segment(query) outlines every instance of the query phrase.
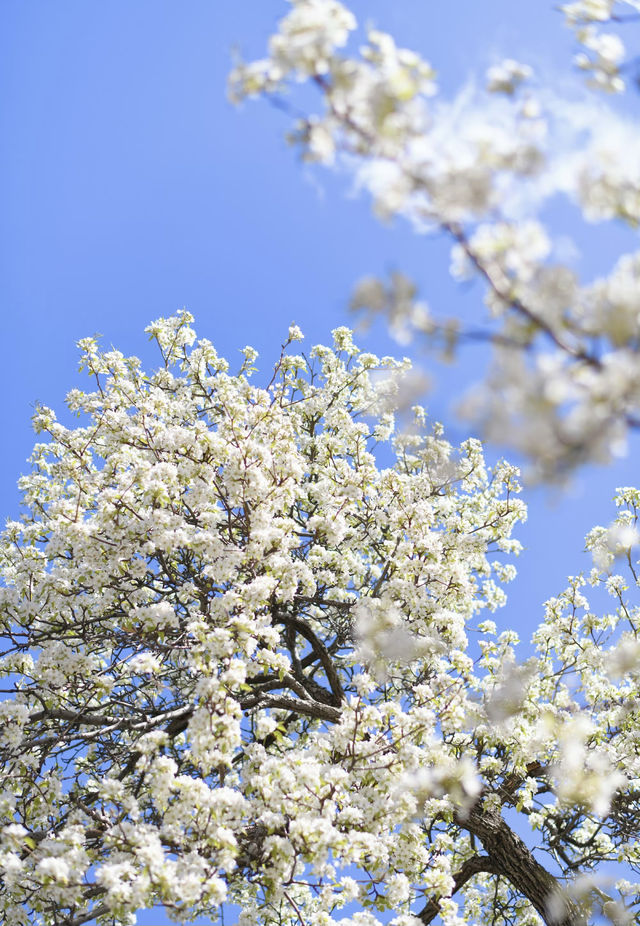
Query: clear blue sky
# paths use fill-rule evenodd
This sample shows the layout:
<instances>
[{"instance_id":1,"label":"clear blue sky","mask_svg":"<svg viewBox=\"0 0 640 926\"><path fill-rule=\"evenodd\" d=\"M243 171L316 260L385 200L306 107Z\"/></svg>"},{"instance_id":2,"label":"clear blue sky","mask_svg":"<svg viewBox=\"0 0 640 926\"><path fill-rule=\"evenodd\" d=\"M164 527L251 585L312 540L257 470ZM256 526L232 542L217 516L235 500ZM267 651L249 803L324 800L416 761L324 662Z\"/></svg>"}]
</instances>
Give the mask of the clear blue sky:
<instances>
[{"instance_id":1,"label":"clear blue sky","mask_svg":"<svg viewBox=\"0 0 640 926\"><path fill-rule=\"evenodd\" d=\"M331 327L347 323L346 302L357 278L397 267L416 277L433 309L445 315L462 295L447 278L447 248L442 241L417 237L404 227L384 228L371 218L366 200L349 196L349 179L302 166L283 140L287 118L262 102L235 109L225 101L225 82L234 45L247 57L260 56L275 22L288 8L283 0L2 0L0 7L0 291L0 331L4 353L0 367L0 516L17 514L17 481L34 440L29 422L35 400L61 409L65 391L78 384L76 339L100 331L105 343L147 358L145 324L185 306L196 316L197 329L231 359L246 342L258 348L267 367L291 320L300 324L310 342L327 341ZM458 0L450 5L430 0L356 0L352 9L432 61L447 94L503 55L519 57L550 75L569 75L572 42L550 0ZM530 494L530 523L520 534L527 547L520 564L521 577L499 622L517 627L526 639L541 614L540 602L562 589L566 575L591 565L581 552L587 528L611 520L613 488L640 480L633 458L611 469L585 472L571 491L556 499L540 493ZM631 248L630 236L612 226L584 243L584 267L604 273L621 247ZM398 353L379 328L361 341L368 350ZM428 403L438 418L449 414L447 382ZM163 922L155 913L138 917L141 924ZM636 112L640 99L632 96L625 105ZM458 424L452 430L457 440L467 435ZM573 218L563 214L569 232ZM463 298L480 299L476 290Z\"/></svg>"}]
</instances>

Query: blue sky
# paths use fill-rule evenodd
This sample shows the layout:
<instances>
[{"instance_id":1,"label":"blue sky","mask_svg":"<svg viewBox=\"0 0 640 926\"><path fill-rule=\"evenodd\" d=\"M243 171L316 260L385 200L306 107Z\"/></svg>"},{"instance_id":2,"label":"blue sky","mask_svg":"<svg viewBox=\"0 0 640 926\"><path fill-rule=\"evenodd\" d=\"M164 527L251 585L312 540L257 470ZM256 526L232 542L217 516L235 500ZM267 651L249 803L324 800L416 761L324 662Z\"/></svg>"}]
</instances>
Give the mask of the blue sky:
<instances>
[{"instance_id":1,"label":"blue sky","mask_svg":"<svg viewBox=\"0 0 640 926\"><path fill-rule=\"evenodd\" d=\"M382 227L371 216L366 199L352 195L350 178L304 167L283 140L287 117L262 102L235 109L225 99L225 82L234 45L247 57L259 56L277 19L287 11L284 0L54 0L4 0L0 6L0 187L3 195L0 223L0 331L4 353L0 369L0 433L4 434L0 466L0 514L15 515L18 509L17 481L33 443L30 418L35 400L60 409L66 390L83 382L77 373L76 339L99 332L107 343L154 362L142 330L149 321L185 306L196 316L197 329L231 359L246 342L257 347L267 368L291 321L297 321L311 342L327 341L331 327L348 323L346 305L354 282L363 275L400 268L416 278L434 311L448 315L459 300L479 300L480 289L463 295L447 277L448 248L442 240L417 236L404 226ZM454 5L421 0L357 0L354 11L433 62L446 95L504 55L519 57L559 84L570 84L572 40L550 0L459 0ZM590 565L582 551L584 534L593 524L611 521L614 487L638 481L633 455L612 468L584 472L565 493L529 492L530 522L519 534L526 546L509 604L498 619L528 637L540 616L542 600L563 589L566 576ZM584 268L603 273L621 249L635 246L632 237L612 225L591 236L580 233ZM426 401L437 417L449 417L450 388L469 368L446 373L444 387ZM367 350L404 353L378 327L360 341ZM567 209L556 216L568 233L574 231L575 216ZM640 98L631 94L623 105L636 114ZM451 431L456 440L467 436L464 426L454 423ZM163 922L155 914L138 918L141 924Z\"/></svg>"}]
</instances>

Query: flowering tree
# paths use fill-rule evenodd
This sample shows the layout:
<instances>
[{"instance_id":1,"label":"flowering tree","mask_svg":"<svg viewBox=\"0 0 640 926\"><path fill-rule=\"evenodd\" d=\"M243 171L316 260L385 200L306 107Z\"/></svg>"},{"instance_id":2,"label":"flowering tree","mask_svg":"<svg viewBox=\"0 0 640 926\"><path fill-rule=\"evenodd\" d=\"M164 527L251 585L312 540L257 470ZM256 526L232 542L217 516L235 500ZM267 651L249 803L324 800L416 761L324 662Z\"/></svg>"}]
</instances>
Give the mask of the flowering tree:
<instances>
[{"instance_id":1,"label":"flowering tree","mask_svg":"<svg viewBox=\"0 0 640 926\"><path fill-rule=\"evenodd\" d=\"M302 333L293 326L269 381L256 385L253 349L235 374L207 340L197 340L186 311L148 327L161 350L161 368L147 375L137 359L101 350L93 338L79 342L93 391L72 390L67 403L80 422L70 428L39 407L33 471L22 480L24 515L8 525L0 543L3 698L0 702L0 913L8 926L126 926L139 910L161 904L178 921L239 906L238 926L356 926L488 923L569 925L640 922L640 652L635 559L640 490L620 488L614 522L587 535L594 569L546 604L529 660L518 662L515 630L500 633L486 614L507 602L503 585L515 577L513 528L525 515L514 466L501 462L490 472L475 439L453 448L417 405L411 425L398 427L394 415L409 364L358 351L347 328L334 331L334 346L295 354ZM442 229L451 237L454 276L483 279L489 315L479 328L432 316L405 276L361 281L353 307L387 313L400 336L422 335L451 353L467 337L485 337L495 352L488 379L466 408L490 438L510 439L547 476L614 454L640 419L639 255L624 255L607 278L583 283L553 253L538 207L558 191L574 197L588 220L640 221L640 141L634 128L614 119L605 141L583 131L571 155L572 184L558 174L554 144L562 111L524 65L510 59L489 70L486 94L464 94L453 106L434 102L435 75L426 61L374 30L358 56L348 49L356 18L336 0L294 0L261 62L238 65L230 78L232 97L282 94L295 82L309 81L322 96L322 113L297 118L292 139L311 160L353 164L383 217L403 215L422 228ZM637 0L579 0L562 8L583 49L576 60L596 90L624 91L624 45L613 27L640 10Z\"/></svg>"},{"instance_id":2,"label":"flowering tree","mask_svg":"<svg viewBox=\"0 0 640 926\"><path fill-rule=\"evenodd\" d=\"M384 218L403 216L420 228L443 231L452 243L452 274L459 279L478 278L485 286L485 308L472 323L458 317L438 318L416 296L416 287L399 272L388 283L373 277L362 281L354 293L353 306L387 314L402 337L419 336L451 353L464 340L481 338L493 344L493 357L483 387L475 389L463 408L489 439L512 445L529 457L540 476L556 476L587 460L606 461L624 448L627 431L640 423L639 303L640 256L635 252L622 256L605 278L581 282L571 266L559 259L552 232L543 222L540 208L552 195L569 197L590 224L617 219L635 229L640 219L640 137L637 125L590 99L570 104L537 82L530 67L510 59L489 69L484 92L466 86L452 103L439 100L433 68L416 52L397 47L391 35L369 29L359 51L350 53L349 36L358 28L354 15L337 0L292 0L292 10L283 18L263 60L237 66L229 80L232 100L263 94L281 101L296 83L309 82L321 96L320 112L306 116L295 106L296 119L291 139L309 160L347 165L373 196L375 211ZM582 48L576 59L594 90L624 91L626 49L615 27L640 16L638 0L578 0L561 7ZM308 93L300 104L309 107Z\"/></svg>"},{"instance_id":3,"label":"flowering tree","mask_svg":"<svg viewBox=\"0 0 640 926\"><path fill-rule=\"evenodd\" d=\"M635 914L640 885L628 880L640 863L637 609L611 564L633 544L640 492L621 490L616 524L587 538L595 560L589 583L606 588L614 604L601 618L589 607L580 578L552 602L535 637L537 655L522 665L515 661L516 632L499 633L485 614L506 601L502 585L514 576L512 527L525 515L514 468L503 462L488 472L477 440L454 449L416 406L412 427L394 429L393 400L408 365L357 351L346 328L334 331L334 348L316 347L307 355L289 351L301 334L293 327L268 385L252 385L254 351L246 347L243 368L232 374L208 340L196 341L187 312L149 326L163 357L159 370L147 375L136 358L101 351L93 338L79 342L93 391L71 391L67 402L81 422L68 428L48 408L38 408L35 425L47 438L34 449L32 474L23 479L24 516L8 525L0 546L4 697L0 704L0 850L2 919L11 926L133 923L135 910L160 904L178 920L239 904L239 924L378 925L377 911L392 910L394 926L473 922L578 924L600 909L616 924ZM605 861L626 863L611 883L589 880Z\"/></svg>"}]
</instances>

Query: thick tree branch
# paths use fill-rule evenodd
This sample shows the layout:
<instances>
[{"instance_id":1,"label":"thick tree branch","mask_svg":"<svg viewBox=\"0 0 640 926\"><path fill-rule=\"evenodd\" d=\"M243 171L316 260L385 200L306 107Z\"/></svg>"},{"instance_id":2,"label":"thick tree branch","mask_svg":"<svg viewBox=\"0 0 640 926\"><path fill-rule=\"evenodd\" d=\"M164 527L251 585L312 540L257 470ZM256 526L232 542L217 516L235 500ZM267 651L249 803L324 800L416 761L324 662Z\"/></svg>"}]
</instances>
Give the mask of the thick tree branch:
<instances>
[{"instance_id":1,"label":"thick tree branch","mask_svg":"<svg viewBox=\"0 0 640 926\"><path fill-rule=\"evenodd\" d=\"M472 877L481 872L485 872L495 874L502 874L496 863L488 856L477 855L465 861L461 869L454 877L454 887L450 897L454 894ZM440 912L439 898L431 898L425 907L418 915L419 919L427 926Z\"/></svg>"},{"instance_id":2,"label":"thick tree branch","mask_svg":"<svg viewBox=\"0 0 640 926\"><path fill-rule=\"evenodd\" d=\"M283 624L305 638L319 658L331 688L331 695L327 695L333 705L338 706L344 699L344 692L337 672L330 654L324 644L303 619L294 616L281 613L277 613L274 618L274 622ZM309 679L305 679L303 684L309 683Z\"/></svg>"},{"instance_id":3,"label":"thick tree branch","mask_svg":"<svg viewBox=\"0 0 640 926\"><path fill-rule=\"evenodd\" d=\"M338 708L313 700L305 700L292 698L284 695L282 696L269 696L259 699L258 703L263 707L285 709L300 714L337 723L341 717L341 712ZM241 702L241 707L246 710L246 705L250 706L255 706L253 703Z\"/></svg>"},{"instance_id":4,"label":"thick tree branch","mask_svg":"<svg viewBox=\"0 0 640 926\"><path fill-rule=\"evenodd\" d=\"M562 888L555 877L538 862L523 841L508 825L498 810L483 809L481 800L464 816L458 814L456 821L460 826L479 839L497 872L507 878L515 889L527 898L548 926L584 926L585 921L579 907Z\"/></svg>"}]
</instances>

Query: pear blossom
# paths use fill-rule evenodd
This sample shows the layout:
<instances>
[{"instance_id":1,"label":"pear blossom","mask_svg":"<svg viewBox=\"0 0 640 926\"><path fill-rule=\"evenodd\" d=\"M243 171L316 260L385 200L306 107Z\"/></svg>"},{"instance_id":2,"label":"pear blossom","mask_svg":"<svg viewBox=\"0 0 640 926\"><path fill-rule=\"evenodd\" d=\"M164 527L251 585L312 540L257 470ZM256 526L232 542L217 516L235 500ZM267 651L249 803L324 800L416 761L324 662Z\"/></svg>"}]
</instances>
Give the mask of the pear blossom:
<instances>
[{"instance_id":1,"label":"pear blossom","mask_svg":"<svg viewBox=\"0 0 640 926\"><path fill-rule=\"evenodd\" d=\"M488 69L487 74L487 84L489 92L512 94L520 84L531 76L533 70L527 65L523 65L512 59L506 59L498 65L495 65Z\"/></svg>"}]
</instances>

